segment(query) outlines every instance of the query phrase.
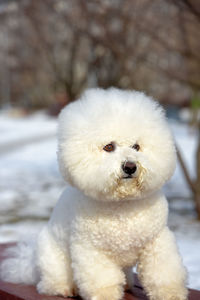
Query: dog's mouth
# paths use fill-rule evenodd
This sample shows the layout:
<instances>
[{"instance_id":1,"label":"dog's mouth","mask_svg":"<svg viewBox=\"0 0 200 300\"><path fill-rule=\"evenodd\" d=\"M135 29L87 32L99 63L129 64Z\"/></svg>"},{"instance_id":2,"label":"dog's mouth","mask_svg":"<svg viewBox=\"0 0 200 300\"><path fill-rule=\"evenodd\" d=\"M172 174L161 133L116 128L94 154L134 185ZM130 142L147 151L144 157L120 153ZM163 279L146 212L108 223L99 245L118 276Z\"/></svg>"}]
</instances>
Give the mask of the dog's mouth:
<instances>
[{"instance_id":1,"label":"dog's mouth","mask_svg":"<svg viewBox=\"0 0 200 300\"><path fill-rule=\"evenodd\" d=\"M128 175L123 177L121 178L126 180L127 179L132 179L134 177L132 175Z\"/></svg>"}]
</instances>

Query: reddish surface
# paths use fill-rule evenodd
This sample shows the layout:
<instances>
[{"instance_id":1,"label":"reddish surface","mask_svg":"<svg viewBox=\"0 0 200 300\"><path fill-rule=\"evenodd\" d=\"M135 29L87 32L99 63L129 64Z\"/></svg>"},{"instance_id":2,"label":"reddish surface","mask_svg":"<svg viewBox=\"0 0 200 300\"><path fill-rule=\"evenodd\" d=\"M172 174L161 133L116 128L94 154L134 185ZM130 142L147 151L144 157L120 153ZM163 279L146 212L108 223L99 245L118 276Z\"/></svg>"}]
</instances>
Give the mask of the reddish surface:
<instances>
[{"instance_id":1,"label":"reddish surface","mask_svg":"<svg viewBox=\"0 0 200 300\"><path fill-rule=\"evenodd\" d=\"M13 284L0 281L0 299L3 300L59 300L64 299L63 297L51 296L47 296L38 294L34 286L28 286L17 284ZM147 300L147 297L145 296L141 286L137 278L135 278L134 295L129 292L125 292L124 300ZM189 299L190 300L200 300L200 291L192 290L190 290ZM3 258L3 254L2 256L3 250L9 245L1 245L0 243L0 262ZM78 297L73 297L75 298L66 298L69 299L77 299L82 300Z\"/></svg>"}]
</instances>

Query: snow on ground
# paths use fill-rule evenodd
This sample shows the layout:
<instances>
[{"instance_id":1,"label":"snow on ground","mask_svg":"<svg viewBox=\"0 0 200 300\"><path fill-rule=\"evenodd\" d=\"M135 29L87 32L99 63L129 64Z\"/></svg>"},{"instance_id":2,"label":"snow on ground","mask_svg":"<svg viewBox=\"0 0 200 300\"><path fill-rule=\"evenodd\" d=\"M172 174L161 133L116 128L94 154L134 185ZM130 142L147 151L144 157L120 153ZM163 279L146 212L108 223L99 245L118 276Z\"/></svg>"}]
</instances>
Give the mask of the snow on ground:
<instances>
[{"instance_id":1,"label":"snow on ground","mask_svg":"<svg viewBox=\"0 0 200 300\"><path fill-rule=\"evenodd\" d=\"M1 135L0 146L0 154L5 153L12 150L13 147L15 149L20 146L25 145L30 142L38 141L48 137L56 136L56 128L57 128L55 120L45 115L43 112L37 113L25 118L14 118L9 117L5 110L0 115L0 131Z\"/></svg>"},{"instance_id":2,"label":"snow on ground","mask_svg":"<svg viewBox=\"0 0 200 300\"><path fill-rule=\"evenodd\" d=\"M187 268L189 275L189 285L191 288L200 289L200 222L196 220L196 216L193 203L187 199L183 200L178 199L178 200L174 199L173 201L169 201L170 212L169 217L169 224L170 228L175 234L177 241L179 250L182 256L184 264Z\"/></svg>"},{"instance_id":3,"label":"snow on ground","mask_svg":"<svg viewBox=\"0 0 200 300\"><path fill-rule=\"evenodd\" d=\"M64 186L64 182L61 177L58 170L56 155L57 142L56 141L56 134L57 122L55 118L48 117L43 114L37 114L33 116L16 119L11 119L3 115L4 124L0 114L0 132L4 142L4 150L7 146L7 152L0 152L0 242L4 242L17 240L26 232L30 233L34 232L46 222ZM18 139L11 139L15 135Z\"/></svg>"},{"instance_id":4,"label":"snow on ground","mask_svg":"<svg viewBox=\"0 0 200 300\"><path fill-rule=\"evenodd\" d=\"M18 241L25 236L37 233L46 222L60 194L64 188L65 184L60 175L58 169L56 157L56 128L57 120L46 116L43 112L32 116L15 119L11 118L5 114L0 113L0 132L1 136L0 149L0 242ZM170 214L169 221L170 228L174 231L177 238L178 245L183 258L184 263L189 272L189 286L193 288L200 289L200 222L196 221L195 216L194 205L190 199L191 197L190 192L185 182L179 166L170 182L166 184L164 191L169 199ZM191 174L194 176L196 137L197 133L186 126L175 122L171 122L171 126L177 142L187 162Z\"/></svg>"}]
</instances>

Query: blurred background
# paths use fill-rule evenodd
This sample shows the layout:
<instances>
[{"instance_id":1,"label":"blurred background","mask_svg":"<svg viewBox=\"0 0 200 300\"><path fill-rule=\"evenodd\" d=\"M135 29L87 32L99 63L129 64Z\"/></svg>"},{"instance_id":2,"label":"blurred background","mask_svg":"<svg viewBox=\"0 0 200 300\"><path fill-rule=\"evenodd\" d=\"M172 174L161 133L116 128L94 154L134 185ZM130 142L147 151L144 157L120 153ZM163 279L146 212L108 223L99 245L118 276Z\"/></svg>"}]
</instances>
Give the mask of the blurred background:
<instances>
[{"instance_id":1,"label":"blurred background","mask_svg":"<svg viewBox=\"0 0 200 300\"><path fill-rule=\"evenodd\" d=\"M178 162L176 172L164 189L169 201L170 213L169 222L170 228L174 231L184 263L189 271L189 286L200 290L200 1L194 0L49 0L36 1L32 0L0 0L0 172L0 242L16 241L39 230L47 220L65 184L58 171L56 156L56 138L57 116L62 107L77 98L85 88L98 86L106 88L113 86L125 89L141 90L154 97L165 107L177 146Z\"/></svg>"}]
</instances>

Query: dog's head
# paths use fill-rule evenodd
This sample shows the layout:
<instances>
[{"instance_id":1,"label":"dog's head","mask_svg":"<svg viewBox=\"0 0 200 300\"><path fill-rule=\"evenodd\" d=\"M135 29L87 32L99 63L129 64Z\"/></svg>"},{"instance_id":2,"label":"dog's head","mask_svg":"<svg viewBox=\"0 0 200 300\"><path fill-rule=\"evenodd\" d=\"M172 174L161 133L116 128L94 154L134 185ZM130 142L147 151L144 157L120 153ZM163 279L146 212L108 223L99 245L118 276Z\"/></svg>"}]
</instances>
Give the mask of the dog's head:
<instances>
[{"instance_id":1,"label":"dog's head","mask_svg":"<svg viewBox=\"0 0 200 300\"><path fill-rule=\"evenodd\" d=\"M163 109L154 101L142 93L133 91L124 91L111 88L107 90L99 89L93 89L86 91L80 99L64 108L60 115L59 124L59 143L58 158L61 172L65 179L82 191L89 197L105 201L114 201L144 198L149 194L159 189L172 175L175 167L176 155L173 140L164 115Z\"/></svg>"}]
</instances>

